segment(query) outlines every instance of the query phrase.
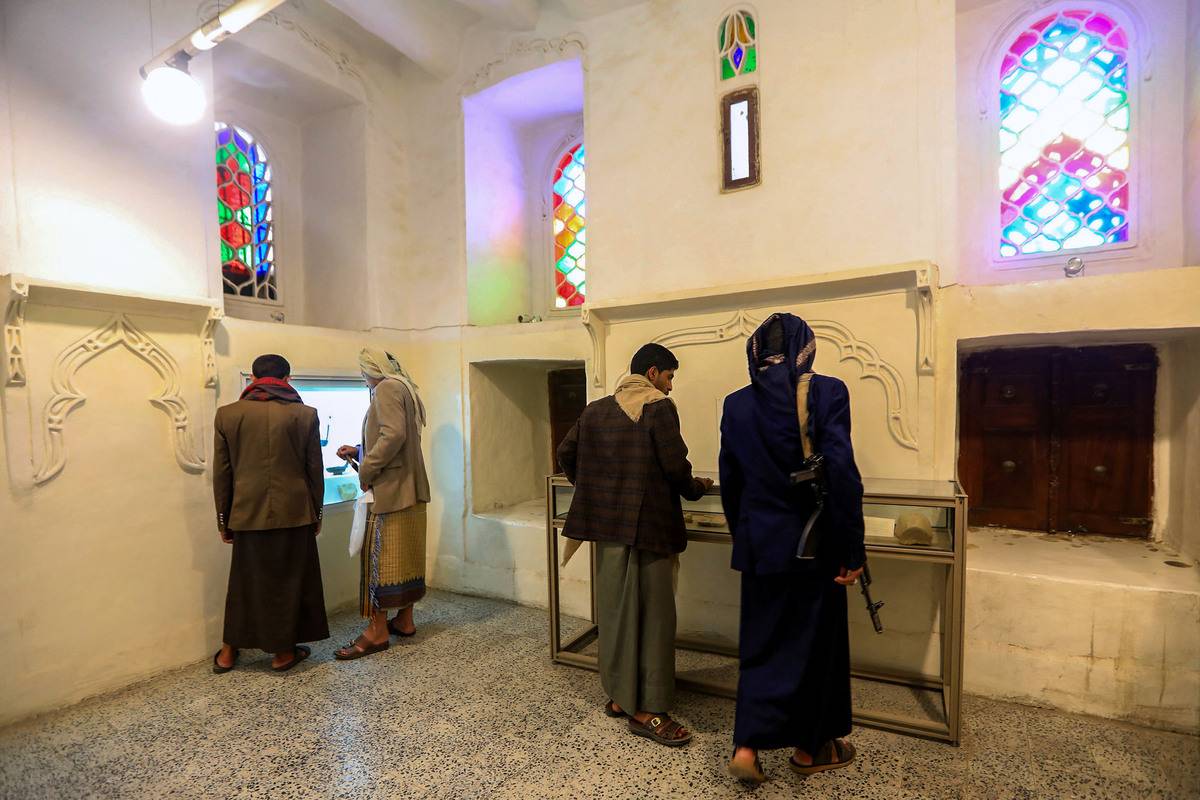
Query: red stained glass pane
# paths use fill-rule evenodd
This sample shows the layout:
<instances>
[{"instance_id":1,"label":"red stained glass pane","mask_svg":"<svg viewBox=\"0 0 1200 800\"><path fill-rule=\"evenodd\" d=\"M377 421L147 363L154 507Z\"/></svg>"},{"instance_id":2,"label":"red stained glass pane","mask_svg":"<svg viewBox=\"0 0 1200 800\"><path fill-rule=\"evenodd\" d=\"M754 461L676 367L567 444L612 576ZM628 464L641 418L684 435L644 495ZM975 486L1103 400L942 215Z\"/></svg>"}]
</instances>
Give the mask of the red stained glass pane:
<instances>
[{"instance_id":1,"label":"red stained glass pane","mask_svg":"<svg viewBox=\"0 0 1200 800\"><path fill-rule=\"evenodd\" d=\"M241 209L249 204L250 198L248 194L238 187L232 184L227 184L218 190L219 199L225 203L230 209L235 210Z\"/></svg>"},{"instance_id":2,"label":"red stained glass pane","mask_svg":"<svg viewBox=\"0 0 1200 800\"><path fill-rule=\"evenodd\" d=\"M236 222L229 222L221 227L221 236L223 240L235 248L244 246L250 242L250 234L246 229Z\"/></svg>"}]
</instances>

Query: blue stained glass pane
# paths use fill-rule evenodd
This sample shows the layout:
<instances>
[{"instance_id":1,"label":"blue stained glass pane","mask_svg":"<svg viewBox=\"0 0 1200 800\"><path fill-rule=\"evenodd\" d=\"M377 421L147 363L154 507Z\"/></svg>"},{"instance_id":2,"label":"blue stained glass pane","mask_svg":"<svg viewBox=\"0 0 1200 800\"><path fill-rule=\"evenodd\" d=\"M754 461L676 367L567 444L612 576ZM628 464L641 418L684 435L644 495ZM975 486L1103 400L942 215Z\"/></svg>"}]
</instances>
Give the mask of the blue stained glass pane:
<instances>
[{"instance_id":1,"label":"blue stained glass pane","mask_svg":"<svg viewBox=\"0 0 1200 800\"><path fill-rule=\"evenodd\" d=\"M271 272L272 267L272 263L260 263L257 267L257 273L260 279L266 276Z\"/></svg>"},{"instance_id":2,"label":"blue stained glass pane","mask_svg":"<svg viewBox=\"0 0 1200 800\"><path fill-rule=\"evenodd\" d=\"M1098 195L1086 189L1074 197L1067 201L1066 205L1069 211L1076 215L1083 216L1095 209L1103 205L1103 199Z\"/></svg>"},{"instance_id":3,"label":"blue stained glass pane","mask_svg":"<svg viewBox=\"0 0 1200 800\"><path fill-rule=\"evenodd\" d=\"M269 242L270 224L259 224L255 229L255 242L258 243Z\"/></svg>"},{"instance_id":4,"label":"blue stained glass pane","mask_svg":"<svg viewBox=\"0 0 1200 800\"><path fill-rule=\"evenodd\" d=\"M228 127L218 132L217 137L217 142L219 146L229 144L232 136L232 132Z\"/></svg>"},{"instance_id":5,"label":"blue stained glass pane","mask_svg":"<svg viewBox=\"0 0 1200 800\"><path fill-rule=\"evenodd\" d=\"M1128 85L1128 77L1127 66L1123 64L1114 70L1109 77L1107 83L1117 89L1126 90Z\"/></svg>"},{"instance_id":6,"label":"blue stained glass pane","mask_svg":"<svg viewBox=\"0 0 1200 800\"><path fill-rule=\"evenodd\" d=\"M1124 224L1125 219L1123 214L1119 214L1106 206L1096 211L1087 221L1087 226L1094 231L1101 234L1106 234Z\"/></svg>"},{"instance_id":7,"label":"blue stained glass pane","mask_svg":"<svg viewBox=\"0 0 1200 800\"><path fill-rule=\"evenodd\" d=\"M262 243L257 246L256 251L256 257L259 262L262 262L267 260L269 256L269 252L271 245L268 243Z\"/></svg>"},{"instance_id":8,"label":"blue stained glass pane","mask_svg":"<svg viewBox=\"0 0 1200 800\"><path fill-rule=\"evenodd\" d=\"M740 68L744 53L744 52L740 46L735 49L733 56L733 62L736 67Z\"/></svg>"},{"instance_id":9,"label":"blue stained glass pane","mask_svg":"<svg viewBox=\"0 0 1200 800\"><path fill-rule=\"evenodd\" d=\"M1022 58L1022 64L1029 69L1039 72L1059 57L1059 51L1041 44L1030 49Z\"/></svg>"},{"instance_id":10,"label":"blue stained glass pane","mask_svg":"<svg viewBox=\"0 0 1200 800\"><path fill-rule=\"evenodd\" d=\"M269 205L265 203L256 206L254 214L254 223L260 223L266 220L269 209Z\"/></svg>"},{"instance_id":11,"label":"blue stained glass pane","mask_svg":"<svg viewBox=\"0 0 1200 800\"><path fill-rule=\"evenodd\" d=\"M246 139L237 132L235 131L233 136L235 145L244 153L250 154L250 146Z\"/></svg>"},{"instance_id":12,"label":"blue stained glass pane","mask_svg":"<svg viewBox=\"0 0 1200 800\"><path fill-rule=\"evenodd\" d=\"M1112 51L1106 49L1102 49L1093 56L1092 62L1099 66L1105 74L1114 67L1120 60L1120 56Z\"/></svg>"},{"instance_id":13,"label":"blue stained glass pane","mask_svg":"<svg viewBox=\"0 0 1200 800\"><path fill-rule=\"evenodd\" d=\"M1018 99L1015 95L1002 91L1000 99L1000 109L1002 117L1006 116L1009 110L1018 103Z\"/></svg>"},{"instance_id":14,"label":"blue stained glass pane","mask_svg":"<svg viewBox=\"0 0 1200 800\"><path fill-rule=\"evenodd\" d=\"M573 183L567 178L563 177L558 179L554 184L553 191L560 195L564 195L573 187Z\"/></svg>"},{"instance_id":15,"label":"blue stained glass pane","mask_svg":"<svg viewBox=\"0 0 1200 800\"><path fill-rule=\"evenodd\" d=\"M1045 41L1051 43L1059 43L1067 40L1073 37L1079 30L1078 26L1068 24L1061 20L1046 30L1044 37Z\"/></svg>"},{"instance_id":16,"label":"blue stained glass pane","mask_svg":"<svg viewBox=\"0 0 1200 800\"><path fill-rule=\"evenodd\" d=\"M253 176L256 181L261 181L265 178L267 166L264 162L259 162L254 164L253 169Z\"/></svg>"},{"instance_id":17,"label":"blue stained glass pane","mask_svg":"<svg viewBox=\"0 0 1200 800\"><path fill-rule=\"evenodd\" d=\"M1076 194L1082 186L1082 183L1078 180L1065 174L1060 173L1044 187L1043 192L1045 195L1061 203Z\"/></svg>"},{"instance_id":18,"label":"blue stained glass pane","mask_svg":"<svg viewBox=\"0 0 1200 800\"><path fill-rule=\"evenodd\" d=\"M260 203L267 199L267 197L270 187L270 185L266 183L259 183L254 190L255 197L254 199L255 203Z\"/></svg>"}]
</instances>

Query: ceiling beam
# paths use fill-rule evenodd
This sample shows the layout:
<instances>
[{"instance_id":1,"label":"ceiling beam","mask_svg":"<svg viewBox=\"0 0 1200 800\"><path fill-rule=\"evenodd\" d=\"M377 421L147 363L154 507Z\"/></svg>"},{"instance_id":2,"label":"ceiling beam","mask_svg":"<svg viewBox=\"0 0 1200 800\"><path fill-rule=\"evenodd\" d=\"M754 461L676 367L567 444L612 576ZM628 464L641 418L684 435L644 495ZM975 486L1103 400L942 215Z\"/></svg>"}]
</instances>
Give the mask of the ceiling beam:
<instances>
[{"instance_id":1,"label":"ceiling beam","mask_svg":"<svg viewBox=\"0 0 1200 800\"><path fill-rule=\"evenodd\" d=\"M461 51L464 30L477 19L474 13L455 2L430 3L425 0L327 0L330 4L359 24L362 28L386 42L427 72L442 79L452 75L457 68Z\"/></svg>"}]
</instances>

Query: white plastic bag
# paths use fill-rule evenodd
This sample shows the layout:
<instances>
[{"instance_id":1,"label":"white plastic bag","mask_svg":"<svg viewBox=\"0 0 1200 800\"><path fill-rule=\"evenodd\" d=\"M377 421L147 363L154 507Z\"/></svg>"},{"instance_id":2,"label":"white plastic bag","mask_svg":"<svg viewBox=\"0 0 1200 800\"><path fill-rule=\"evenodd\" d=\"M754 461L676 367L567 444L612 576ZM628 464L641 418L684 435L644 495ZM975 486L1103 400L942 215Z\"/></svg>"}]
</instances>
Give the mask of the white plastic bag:
<instances>
[{"instance_id":1,"label":"white plastic bag","mask_svg":"<svg viewBox=\"0 0 1200 800\"><path fill-rule=\"evenodd\" d=\"M354 511L349 540L349 553L351 557L358 555L364 540L368 514L374 498L372 490L366 490L355 502Z\"/></svg>"}]
</instances>

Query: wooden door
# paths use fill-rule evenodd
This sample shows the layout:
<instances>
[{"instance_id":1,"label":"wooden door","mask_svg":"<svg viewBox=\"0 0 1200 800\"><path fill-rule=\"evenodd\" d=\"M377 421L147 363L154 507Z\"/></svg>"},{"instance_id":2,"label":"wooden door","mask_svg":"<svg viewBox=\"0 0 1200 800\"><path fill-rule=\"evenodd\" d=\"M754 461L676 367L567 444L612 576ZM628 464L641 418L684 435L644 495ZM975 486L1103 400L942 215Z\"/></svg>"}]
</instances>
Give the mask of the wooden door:
<instances>
[{"instance_id":1,"label":"wooden door","mask_svg":"<svg viewBox=\"0 0 1200 800\"><path fill-rule=\"evenodd\" d=\"M1028 348L974 353L963 359L960 386L960 478L970 498L970 523L1033 530L1087 532L1148 537L1151 525L1153 418L1157 360L1152 346L1143 345L1082 348Z\"/></svg>"},{"instance_id":2,"label":"wooden door","mask_svg":"<svg viewBox=\"0 0 1200 800\"><path fill-rule=\"evenodd\" d=\"M551 461L556 472L558 471L556 452L559 445L576 422L587 404L586 376L584 368L567 368L548 372L551 437Z\"/></svg>"},{"instance_id":3,"label":"wooden door","mask_svg":"<svg viewBox=\"0 0 1200 800\"><path fill-rule=\"evenodd\" d=\"M1058 355L1056 421L1056 475L1051 530L1149 536L1151 526L1152 462L1155 387L1157 358L1152 346L1128 346L1087 348L1065 351Z\"/></svg>"},{"instance_id":4,"label":"wooden door","mask_svg":"<svg viewBox=\"0 0 1200 800\"><path fill-rule=\"evenodd\" d=\"M974 525L992 525L1046 531L1049 525L1050 456L1051 434L1051 351L1048 347L970 354L963 362L960 390L960 479L970 499L969 522Z\"/></svg>"}]
</instances>

